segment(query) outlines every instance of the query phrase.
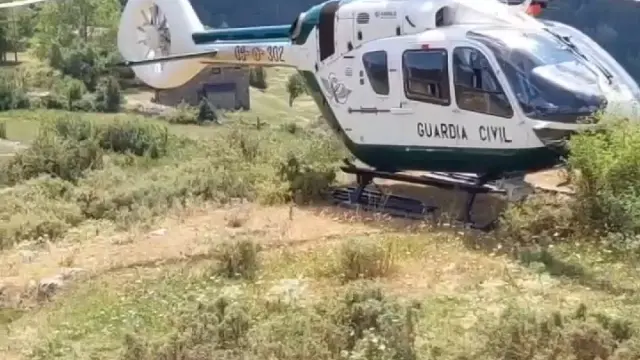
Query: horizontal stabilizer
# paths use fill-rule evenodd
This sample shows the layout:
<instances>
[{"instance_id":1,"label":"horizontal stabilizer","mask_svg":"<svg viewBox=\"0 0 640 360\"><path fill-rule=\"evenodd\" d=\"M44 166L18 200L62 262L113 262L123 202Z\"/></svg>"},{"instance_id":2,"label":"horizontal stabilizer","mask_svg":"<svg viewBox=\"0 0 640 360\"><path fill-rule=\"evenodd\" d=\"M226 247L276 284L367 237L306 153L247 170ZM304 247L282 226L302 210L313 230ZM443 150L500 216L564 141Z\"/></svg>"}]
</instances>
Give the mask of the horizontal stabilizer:
<instances>
[{"instance_id":1,"label":"horizontal stabilizer","mask_svg":"<svg viewBox=\"0 0 640 360\"><path fill-rule=\"evenodd\" d=\"M131 67L147 65L167 62L171 61L175 61L200 58L215 57L219 51L216 50L210 50L212 51L194 52L196 53L179 54L161 57L155 58L136 61L124 61L116 64L116 66L122 66Z\"/></svg>"}]
</instances>

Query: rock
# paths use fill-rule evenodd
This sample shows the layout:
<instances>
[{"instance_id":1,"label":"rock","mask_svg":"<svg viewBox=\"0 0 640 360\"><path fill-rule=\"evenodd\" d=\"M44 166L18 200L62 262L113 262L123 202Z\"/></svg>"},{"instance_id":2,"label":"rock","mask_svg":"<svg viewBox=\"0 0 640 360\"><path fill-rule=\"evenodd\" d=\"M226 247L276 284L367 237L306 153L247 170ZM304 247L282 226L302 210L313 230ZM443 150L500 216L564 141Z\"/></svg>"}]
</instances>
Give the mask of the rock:
<instances>
[{"instance_id":1,"label":"rock","mask_svg":"<svg viewBox=\"0 0 640 360\"><path fill-rule=\"evenodd\" d=\"M56 294L58 290L64 286L64 280L62 275L57 275L52 277L41 279L38 284L37 293L37 298L39 301L44 300L48 300L52 298Z\"/></svg>"},{"instance_id":2,"label":"rock","mask_svg":"<svg viewBox=\"0 0 640 360\"><path fill-rule=\"evenodd\" d=\"M76 278L78 274L86 272L85 270L80 268L63 268L60 273L54 276L42 279L38 282L37 287L37 297L38 301L51 299L58 291L66 285L67 280L72 280Z\"/></svg>"},{"instance_id":3,"label":"rock","mask_svg":"<svg viewBox=\"0 0 640 360\"><path fill-rule=\"evenodd\" d=\"M22 257L22 262L26 264L31 263L32 263L37 256L37 253L33 251L27 250L21 250L20 253L21 259Z\"/></svg>"},{"instance_id":4,"label":"rock","mask_svg":"<svg viewBox=\"0 0 640 360\"><path fill-rule=\"evenodd\" d=\"M63 268L59 274L58 276L63 280L63 281L76 279L79 274L85 273L85 270L81 268Z\"/></svg>"},{"instance_id":5,"label":"rock","mask_svg":"<svg viewBox=\"0 0 640 360\"><path fill-rule=\"evenodd\" d=\"M279 283L271 287L267 292L266 296L268 302L290 305L294 305L296 303L302 298L306 291L307 285L299 279L281 279Z\"/></svg>"},{"instance_id":6,"label":"rock","mask_svg":"<svg viewBox=\"0 0 640 360\"><path fill-rule=\"evenodd\" d=\"M163 228L156 230L151 232L150 235L153 236L163 236L167 234L168 230Z\"/></svg>"}]
</instances>

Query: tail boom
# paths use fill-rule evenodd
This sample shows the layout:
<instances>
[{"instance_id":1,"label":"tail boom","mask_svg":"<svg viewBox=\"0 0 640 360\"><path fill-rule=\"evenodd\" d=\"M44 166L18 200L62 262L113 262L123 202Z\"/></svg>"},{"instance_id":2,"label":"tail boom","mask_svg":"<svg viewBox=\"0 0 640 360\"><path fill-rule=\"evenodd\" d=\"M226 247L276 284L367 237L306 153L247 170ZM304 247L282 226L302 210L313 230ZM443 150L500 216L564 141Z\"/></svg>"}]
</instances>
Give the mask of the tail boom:
<instances>
[{"instance_id":1,"label":"tail boom","mask_svg":"<svg viewBox=\"0 0 640 360\"><path fill-rule=\"evenodd\" d=\"M254 42L219 42L206 46L212 50L216 51L215 56L209 56L200 60L206 64L215 64L249 66L282 67L297 67L298 62L289 40L284 41Z\"/></svg>"},{"instance_id":2,"label":"tail boom","mask_svg":"<svg viewBox=\"0 0 640 360\"><path fill-rule=\"evenodd\" d=\"M268 42L270 43L252 44L247 45L235 43L229 44L219 44L211 49L193 53L188 53L172 55L150 59L134 61L125 61L117 65L133 67L148 66L154 64L165 64L171 62L177 62L196 61L201 64L210 65L227 65L281 67L296 67L296 60L289 42Z\"/></svg>"}]
</instances>

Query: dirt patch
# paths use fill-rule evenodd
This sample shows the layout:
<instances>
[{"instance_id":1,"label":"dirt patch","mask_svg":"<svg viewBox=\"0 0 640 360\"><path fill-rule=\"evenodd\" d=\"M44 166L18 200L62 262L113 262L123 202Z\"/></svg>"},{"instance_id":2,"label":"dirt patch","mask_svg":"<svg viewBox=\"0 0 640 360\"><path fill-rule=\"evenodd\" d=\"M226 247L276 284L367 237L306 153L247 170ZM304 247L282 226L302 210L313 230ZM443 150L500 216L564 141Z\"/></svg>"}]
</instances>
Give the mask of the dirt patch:
<instances>
[{"instance_id":1,"label":"dirt patch","mask_svg":"<svg viewBox=\"0 0 640 360\"><path fill-rule=\"evenodd\" d=\"M17 249L4 252L0 259L0 283L11 284L13 289L25 286L34 279L39 279L58 273L61 268L80 268L92 275L96 275L125 268L152 266L206 256L214 242L233 236L248 235L267 246L286 246L300 244L312 247L314 241L320 242L328 237L355 235L381 231L362 224L348 224L335 218L330 212L324 213L320 211L286 207L274 207L262 208L252 205L242 205L237 207L220 209L206 207L174 214L158 224L155 230L150 232L138 230L110 235L99 235L81 242L73 241L73 237L55 244L48 244L45 248Z\"/></svg>"},{"instance_id":2,"label":"dirt patch","mask_svg":"<svg viewBox=\"0 0 640 360\"><path fill-rule=\"evenodd\" d=\"M12 141L4 139L0 139L0 158L13 156L13 154L27 147L27 146L16 141Z\"/></svg>"}]
</instances>

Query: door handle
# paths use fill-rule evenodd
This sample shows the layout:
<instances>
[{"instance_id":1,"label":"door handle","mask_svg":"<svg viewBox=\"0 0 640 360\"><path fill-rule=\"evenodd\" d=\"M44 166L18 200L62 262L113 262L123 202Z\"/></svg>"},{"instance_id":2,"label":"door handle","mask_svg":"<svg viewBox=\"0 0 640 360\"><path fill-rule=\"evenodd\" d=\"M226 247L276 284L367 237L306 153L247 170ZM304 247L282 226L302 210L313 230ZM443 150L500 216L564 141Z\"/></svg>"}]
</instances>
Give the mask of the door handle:
<instances>
[{"instance_id":1,"label":"door handle","mask_svg":"<svg viewBox=\"0 0 640 360\"><path fill-rule=\"evenodd\" d=\"M413 109L409 108L401 108L395 107L397 108L391 108L390 111L392 114L399 115L404 115L411 114L413 113Z\"/></svg>"}]
</instances>

